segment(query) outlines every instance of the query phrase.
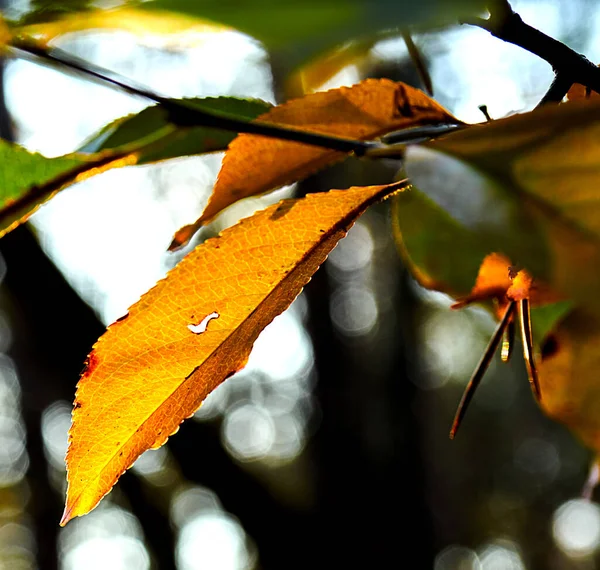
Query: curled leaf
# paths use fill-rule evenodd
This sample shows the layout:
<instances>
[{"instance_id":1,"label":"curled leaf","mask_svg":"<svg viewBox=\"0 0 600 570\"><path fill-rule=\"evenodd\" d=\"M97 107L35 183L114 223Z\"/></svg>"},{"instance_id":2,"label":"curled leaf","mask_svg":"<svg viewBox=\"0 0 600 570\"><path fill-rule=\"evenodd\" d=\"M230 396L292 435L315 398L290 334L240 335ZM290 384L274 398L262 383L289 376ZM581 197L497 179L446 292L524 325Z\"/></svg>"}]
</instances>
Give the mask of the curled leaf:
<instances>
[{"instance_id":1,"label":"curled leaf","mask_svg":"<svg viewBox=\"0 0 600 570\"><path fill-rule=\"evenodd\" d=\"M315 132L362 140L371 139L392 131L408 127L458 121L437 103L420 91L407 85L386 80L368 79L356 85L308 95L277 106L258 118L265 121ZM211 220L226 207L243 198L264 193L302 179L319 170L344 158L345 153L307 145L254 135L242 134L232 141L228 149L211 196L202 216L174 239L172 250L185 245L186 241L197 229Z\"/></svg>"}]
</instances>

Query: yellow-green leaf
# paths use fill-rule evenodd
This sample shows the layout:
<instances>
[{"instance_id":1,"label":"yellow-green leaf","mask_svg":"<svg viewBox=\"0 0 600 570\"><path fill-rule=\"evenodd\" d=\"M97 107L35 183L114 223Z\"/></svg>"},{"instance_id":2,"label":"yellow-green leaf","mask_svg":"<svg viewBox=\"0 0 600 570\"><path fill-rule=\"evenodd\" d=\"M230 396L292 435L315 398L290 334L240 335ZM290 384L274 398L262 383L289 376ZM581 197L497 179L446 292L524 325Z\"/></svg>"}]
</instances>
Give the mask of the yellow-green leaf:
<instances>
[{"instance_id":1,"label":"yellow-green leaf","mask_svg":"<svg viewBox=\"0 0 600 570\"><path fill-rule=\"evenodd\" d=\"M27 37L34 38L39 42L46 45L61 35L69 33L94 30L116 30L129 32L138 36L159 35L179 35L183 33L203 34L227 30L227 27L191 16L158 10L152 11L126 6L122 6L111 9L92 10L80 12L66 12L53 19L14 28L13 33L19 37Z\"/></svg>"}]
</instances>

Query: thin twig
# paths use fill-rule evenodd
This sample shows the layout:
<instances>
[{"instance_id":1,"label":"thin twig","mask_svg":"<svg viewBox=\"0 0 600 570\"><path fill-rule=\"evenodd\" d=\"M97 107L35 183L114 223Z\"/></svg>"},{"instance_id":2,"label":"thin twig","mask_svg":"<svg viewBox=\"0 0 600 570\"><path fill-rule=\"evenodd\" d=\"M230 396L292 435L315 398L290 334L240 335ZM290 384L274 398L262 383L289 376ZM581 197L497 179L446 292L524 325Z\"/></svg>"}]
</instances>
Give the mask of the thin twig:
<instances>
[{"instance_id":1,"label":"thin twig","mask_svg":"<svg viewBox=\"0 0 600 570\"><path fill-rule=\"evenodd\" d=\"M418 74L423 86L425 89L428 95L433 97L433 83L426 64L419 49L414 42L410 33L404 32L402 35L409 54Z\"/></svg>"},{"instance_id":2,"label":"thin twig","mask_svg":"<svg viewBox=\"0 0 600 570\"><path fill-rule=\"evenodd\" d=\"M493 120L489 113L487 105L483 104L478 106L478 109L481 111L485 118L487 122L491 122Z\"/></svg>"},{"instance_id":3,"label":"thin twig","mask_svg":"<svg viewBox=\"0 0 600 570\"><path fill-rule=\"evenodd\" d=\"M450 439L454 439L474 394L490 364L495 353L503 337L504 332L514 313L515 309L515 302L511 301L508 306L501 321L495 331L464 392L456 412L452 427L449 435Z\"/></svg>"},{"instance_id":4,"label":"thin twig","mask_svg":"<svg viewBox=\"0 0 600 570\"><path fill-rule=\"evenodd\" d=\"M451 124L431 125L400 130L381 137L382 146L370 149L365 152L364 156L370 158L387 158L398 159L403 157L406 149L406 144L414 144L424 142L468 127L471 125L459 125Z\"/></svg>"},{"instance_id":5,"label":"thin twig","mask_svg":"<svg viewBox=\"0 0 600 570\"><path fill-rule=\"evenodd\" d=\"M131 94L155 101L166 109L172 122L178 125L188 127L197 126L210 127L237 133L247 133L296 142L347 153L353 152L358 156L364 155L368 150L384 146L379 142L350 139L296 129L261 121L246 121L224 113L210 112L183 101L170 99L159 95L147 88L100 67L79 59L63 51L56 49L49 51L31 42L22 40L13 40L12 48L50 63L65 67L121 89Z\"/></svg>"}]
</instances>

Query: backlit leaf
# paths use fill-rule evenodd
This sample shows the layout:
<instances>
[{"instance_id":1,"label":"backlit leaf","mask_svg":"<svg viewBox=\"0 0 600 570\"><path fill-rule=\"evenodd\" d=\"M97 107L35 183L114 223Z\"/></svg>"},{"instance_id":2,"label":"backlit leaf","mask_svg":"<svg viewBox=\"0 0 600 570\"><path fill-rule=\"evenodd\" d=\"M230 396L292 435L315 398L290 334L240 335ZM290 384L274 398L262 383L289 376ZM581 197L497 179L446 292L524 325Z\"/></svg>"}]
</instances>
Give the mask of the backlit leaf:
<instances>
[{"instance_id":1,"label":"backlit leaf","mask_svg":"<svg viewBox=\"0 0 600 570\"><path fill-rule=\"evenodd\" d=\"M62 34L93 30L113 30L126 31L140 36L157 35L167 35L187 33L204 34L211 32L226 30L224 26L201 20L195 17L155 10L151 11L132 7L123 6L111 9L67 12L55 14L54 18L20 27L13 29L16 35L36 38L41 44L47 44Z\"/></svg>"},{"instance_id":2,"label":"backlit leaf","mask_svg":"<svg viewBox=\"0 0 600 570\"><path fill-rule=\"evenodd\" d=\"M82 155L71 155L55 158L48 158L38 153L32 153L16 144L0 140L0 217L0 237L11 230L35 211L38 206L66 184L74 182L84 172L92 166L88 158ZM95 165L101 167L123 157L98 155Z\"/></svg>"},{"instance_id":3,"label":"backlit leaf","mask_svg":"<svg viewBox=\"0 0 600 570\"><path fill-rule=\"evenodd\" d=\"M68 481L67 503L62 523L91 510L112 487L120 476L144 450L161 446L185 418L189 417L214 388L245 365L252 346L261 330L290 304L360 214L371 204L402 188L403 182L388 186L362 187L311 195L301 200L286 200L250 217L199 246L128 311L127 315L112 325L94 347L78 385L67 457Z\"/></svg>"},{"instance_id":4,"label":"backlit leaf","mask_svg":"<svg viewBox=\"0 0 600 570\"><path fill-rule=\"evenodd\" d=\"M398 129L421 125L458 121L437 103L415 88L388 80L377 80L369 79L350 88L346 87L313 94L279 105L259 118L265 121L348 138L367 140ZM321 169L344 158L346 153L255 135L241 134L230 144L210 200L202 215L195 224L181 229L173 242L172 249L182 246L196 230L228 206L240 199L269 191L304 178Z\"/></svg>"},{"instance_id":5,"label":"backlit leaf","mask_svg":"<svg viewBox=\"0 0 600 570\"><path fill-rule=\"evenodd\" d=\"M597 191L600 178L600 103L596 101L576 101L565 105L548 107L529 113L466 129L444 137L428 146L438 152L412 148L407 152L406 170L412 182L455 222L477 238L486 250L503 253L557 291L600 315L600 273L588 268L600 266L600 196Z\"/></svg>"}]
</instances>

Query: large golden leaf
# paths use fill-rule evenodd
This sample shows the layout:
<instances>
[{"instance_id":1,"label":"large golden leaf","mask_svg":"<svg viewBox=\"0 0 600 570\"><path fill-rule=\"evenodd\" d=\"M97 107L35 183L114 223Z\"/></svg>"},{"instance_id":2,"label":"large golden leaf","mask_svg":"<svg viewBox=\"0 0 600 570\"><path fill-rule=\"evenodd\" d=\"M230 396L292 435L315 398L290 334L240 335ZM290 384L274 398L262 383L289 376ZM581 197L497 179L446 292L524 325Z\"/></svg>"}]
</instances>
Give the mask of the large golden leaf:
<instances>
[{"instance_id":1,"label":"large golden leaf","mask_svg":"<svg viewBox=\"0 0 600 570\"><path fill-rule=\"evenodd\" d=\"M277 106L260 116L259 120L315 132L362 140L372 139L392 131L416 126L459 121L432 99L414 87L384 79L368 79L356 85L312 94ZM170 249L175 249L187 243L197 229L212 219L226 207L243 198L267 192L304 178L323 168L344 158L345 153L288 141L243 133L230 144L207 207L198 221L178 231Z\"/></svg>"},{"instance_id":2,"label":"large golden leaf","mask_svg":"<svg viewBox=\"0 0 600 570\"><path fill-rule=\"evenodd\" d=\"M161 446L185 418L189 417L215 387L244 366L256 337L274 317L288 307L332 249L362 212L371 204L402 188L404 182L385 186L360 187L311 195L304 199L283 201L249 218L196 248L167 276L130 308L128 315L111 325L92 350L78 385L67 457L68 487L66 508L61 524L94 508L122 474L144 450Z\"/></svg>"}]
</instances>

